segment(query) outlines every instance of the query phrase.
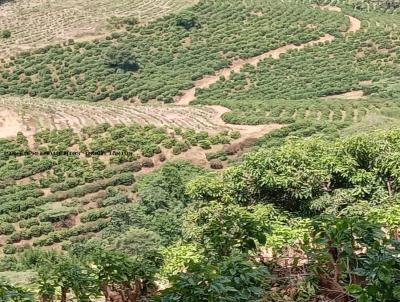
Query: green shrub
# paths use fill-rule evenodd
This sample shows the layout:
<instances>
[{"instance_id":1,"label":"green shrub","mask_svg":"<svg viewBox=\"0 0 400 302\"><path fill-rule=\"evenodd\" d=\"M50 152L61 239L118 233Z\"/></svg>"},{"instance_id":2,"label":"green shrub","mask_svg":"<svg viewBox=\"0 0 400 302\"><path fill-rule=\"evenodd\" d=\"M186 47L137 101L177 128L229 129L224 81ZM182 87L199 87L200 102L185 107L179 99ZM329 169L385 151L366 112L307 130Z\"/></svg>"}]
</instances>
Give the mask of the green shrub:
<instances>
[{"instance_id":1,"label":"green shrub","mask_svg":"<svg viewBox=\"0 0 400 302\"><path fill-rule=\"evenodd\" d=\"M0 37L4 39L12 38L11 37L11 31L6 29L7 30L2 30L0 33Z\"/></svg>"},{"instance_id":2,"label":"green shrub","mask_svg":"<svg viewBox=\"0 0 400 302\"><path fill-rule=\"evenodd\" d=\"M0 235L11 235L14 231L15 233L15 229L14 226L10 223L1 223L0 226Z\"/></svg>"},{"instance_id":3,"label":"green shrub","mask_svg":"<svg viewBox=\"0 0 400 302\"><path fill-rule=\"evenodd\" d=\"M8 244L4 246L3 249L3 253L8 255L11 254L15 254L17 250L16 246L15 246L11 244Z\"/></svg>"}]
</instances>

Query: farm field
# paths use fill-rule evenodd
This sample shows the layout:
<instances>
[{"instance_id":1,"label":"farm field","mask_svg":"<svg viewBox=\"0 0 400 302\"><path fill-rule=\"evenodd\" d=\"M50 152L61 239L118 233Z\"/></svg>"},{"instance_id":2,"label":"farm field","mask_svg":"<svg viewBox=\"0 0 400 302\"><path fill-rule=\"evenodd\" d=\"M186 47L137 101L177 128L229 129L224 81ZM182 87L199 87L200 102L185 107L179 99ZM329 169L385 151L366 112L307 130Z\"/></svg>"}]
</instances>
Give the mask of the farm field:
<instances>
[{"instance_id":1,"label":"farm field","mask_svg":"<svg viewBox=\"0 0 400 302\"><path fill-rule=\"evenodd\" d=\"M41 50L23 53L0 65L0 94L28 95L43 97L65 98L96 101L107 99L139 99L144 102L154 99L164 102L171 102L182 90L193 87L193 81L229 65L234 59L253 57L288 44L301 44L316 40L325 35L341 35L341 31L346 31L350 19L340 13L317 9L301 4L269 1L267 6L255 1L253 6L241 1L211 1L204 1L188 10L187 17L184 13L180 22L173 15L152 23L144 27L133 27L130 32L112 35L109 39L93 42L72 42L68 46L56 45ZM135 56L121 65L114 61L127 48L135 51ZM190 14L196 15L197 24L190 21ZM218 44L226 36L223 50ZM241 18L246 18L245 26L240 25ZM317 29L308 24L319 24ZM186 29L185 26L192 26L195 30ZM230 28L226 32L221 28ZM113 72L116 67L119 71ZM178 25L178 21L184 25Z\"/></svg>"},{"instance_id":2,"label":"farm field","mask_svg":"<svg viewBox=\"0 0 400 302\"><path fill-rule=\"evenodd\" d=\"M391 302L400 301L400 163L400 95L399 91L400 1L340 1L253 0L147 0L117 1L0 0L0 302Z\"/></svg>"},{"instance_id":3,"label":"farm field","mask_svg":"<svg viewBox=\"0 0 400 302\"><path fill-rule=\"evenodd\" d=\"M89 233L95 234L108 225L106 220L111 205L131 203L136 197L134 188L135 176L150 172L167 160L193 158L194 163L208 167L212 162L208 163L206 154L223 153L231 147L238 146L243 141L239 132L225 131L212 135L206 132L184 131L178 128L173 129L159 128L151 125L143 126L132 124L128 126L120 124L112 126L106 122L93 126L84 127L80 132L75 132L71 129L55 130L47 130L35 133L32 146L21 132L14 140L2 140L0 157L2 162L1 171L1 227L2 233L0 239L3 252L7 254L13 253L18 249L30 246L51 246L66 240L73 236ZM101 219L98 224L83 224ZM21 219L28 220L26 228L24 222L19 223ZM63 233L55 240L54 235ZM240 151L229 152L231 156ZM191 164L183 162L177 165ZM225 162L229 155L225 154ZM42 219L38 217L51 217Z\"/></svg>"},{"instance_id":4,"label":"farm field","mask_svg":"<svg viewBox=\"0 0 400 302\"><path fill-rule=\"evenodd\" d=\"M69 0L65 1L55 0L46 1L42 0L22 0L18 1L0 1L0 30L8 30L12 33L10 39L0 39L0 57L5 57L15 53L73 39L84 40L103 37L108 33L119 29L112 26L109 21L111 17L134 17L139 23L145 23L173 12L181 10L196 3L196 0L176 0L172 1L162 0L149 1L139 0L128 1L124 0L116 2L108 0L92 1Z\"/></svg>"},{"instance_id":5,"label":"farm field","mask_svg":"<svg viewBox=\"0 0 400 302\"><path fill-rule=\"evenodd\" d=\"M265 116L257 118L252 115L246 114L246 110L252 112L256 103L261 113L270 112L271 103L261 101L266 98L270 100L292 100L287 102L293 113L296 107L308 107L307 103L301 104L303 100L320 98L329 100L336 99L348 99L347 105L357 107L361 104L356 99L381 98L393 102L397 95L396 86L393 81L399 73L399 68L397 54L400 41L397 37L397 29L393 24L385 23L384 16L380 16L382 23L377 23L366 22L365 15L360 17L362 28L348 35L334 39L328 44L322 43L296 51L290 51L280 56L278 61L274 56L259 63L256 68L248 64L227 78L221 78L206 87L199 87L196 97L196 103L222 105L234 110L240 107L240 113L230 115L228 121L233 121L245 123L262 123L269 118ZM328 101L323 102L315 101L319 107L339 107L338 102ZM331 110L327 109L327 115L331 114ZM340 119L340 113L335 116ZM248 117L243 120L242 116ZM339 104L345 103L341 100ZM354 115L350 113L348 117Z\"/></svg>"},{"instance_id":6,"label":"farm field","mask_svg":"<svg viewBox=\"0 0 400 302\"><path fill-rule=\"evenodd\" d=\"M131 123L150 124L158 126L162 126L177 127L210 131L217 131L225 128L221 124L213 123L212 119L219 114L209 109L205 108L169 106L156 105L152 106L137 105L131 105L123 103L92 103L71 101L43 99L26 97L27 98L13 97L2 97L0 101L1 107L9 111L18 113L21 126L28 132L33 129L41 129L46 128L55 129L72 128L78 130L86 126L91 126L102 123L118 124L125 123Z\"/></svg>"}]
</instances>

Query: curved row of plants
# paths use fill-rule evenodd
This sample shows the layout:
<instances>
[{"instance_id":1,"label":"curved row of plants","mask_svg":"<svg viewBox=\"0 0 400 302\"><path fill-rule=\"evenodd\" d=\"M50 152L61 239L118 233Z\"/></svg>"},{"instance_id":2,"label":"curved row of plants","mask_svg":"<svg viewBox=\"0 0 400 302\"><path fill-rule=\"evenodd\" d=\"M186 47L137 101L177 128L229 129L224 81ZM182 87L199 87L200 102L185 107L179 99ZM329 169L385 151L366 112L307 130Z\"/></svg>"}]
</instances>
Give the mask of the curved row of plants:
<instances>
[{"instance_id":1,"label":"curved row of plants","mask_svg":"<svg viewBox=\"0 0 400 302\"><path fill-rule=\"evenodd\" d=\"M223 78L209 88L197 91L199 102L204 103L213 103L223 100L230 100L230 102L251 102L258 100L281 99L281 100L308 99L339 94L355 90L362 90L369 95L390 98L398 96L393 80L399 75L399 62L396 55L400 45L399 40L395 38L395 29L390 31L378 28L371 28L343 37L339 37L332 42L308 47L301 50L294 50L282 55L278 60L270 58L263 60L256 68L249 65L244 67L240 73L235 73L227 80Z\"/></svg>"},{"instance_id":2,"label":"curved row of plants","mask_svg":"<svg viewBox=\"0 0 400 302\"><path fill-rule=\"evenodd\" d=\"M66 46L58 45L50 46L31 52L22 53L0 65L0 94L29 95L33 96L88 100L116 99L120 98L131 99L137 97L144 102L154 98L168 103L183 90L191 87L193 81L229 65L233 58L246 58L255 56L291 43L298 44L314 40L328 33L339 36L341 31L346 31L349 21L343 14L319 10L297 1L281 2L267 0L262 2L246 1L221 1L203 0L198 4L176 15L168 16L142 27L135 27L127 33L114 33L106 39L93 42L71 42Z\"/></svg>"}]
</instances>

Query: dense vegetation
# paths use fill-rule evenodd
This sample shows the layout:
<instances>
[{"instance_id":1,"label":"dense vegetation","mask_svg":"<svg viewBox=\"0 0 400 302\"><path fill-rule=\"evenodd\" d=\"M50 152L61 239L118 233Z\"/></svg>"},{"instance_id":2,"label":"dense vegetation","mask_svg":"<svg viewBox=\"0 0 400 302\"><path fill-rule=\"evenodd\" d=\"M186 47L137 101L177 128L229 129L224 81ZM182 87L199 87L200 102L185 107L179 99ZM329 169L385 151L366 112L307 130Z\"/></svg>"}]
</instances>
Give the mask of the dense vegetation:
<instances>
[{"instance_id":1,"label":"dense vegetation","mask_svg":"<svg viewBox=\"0 0 400 302\"><path fill-rule=\"evenodd\" d=\"M371 26L365 30L343 37L339 37L330 43L311 46L299 51L294 51L281 55L279 60L269 58L263 61L255 68L248 66L227 81L221 81L213 87L208 94L206 90L199 94L202 98L209 100L227 99L238 100L248 99L252 100L267 99L302 99L333 95L363 88L369 94L377 93L382 97L394 97L393 90L391 95L388 90L381 91L366 84L370 81L383 83L397 76L399 72L398 60L396 56L400 42L397 38L397 30Z\"/></svg>"},{"instance_id":2,"label":"dense vegetation","mask_svg":"<svg viewBox=\"0 0 400 302\"><path fill-rule=\"evenodd\" d=\"M220 104L230 108L234 111L224 116L226 121L234 123L241 123L260 124L268 122L281 122L286 123L305 118L314 118L339 121L356 119L361 120L366 113L377 108L388 107L397 107L397 102L392 100L398 97L396 80L399 74L399 68L397 56L399 48L399 41L396 28L386 19L387 14L374 12L369 14L349 10L349 13L361 19L364 29L344 37L337 37L333 42L308 47L281 55L279 60L268 58L264 60L255 68L249 65L242 69L239 73L235 73L228 79L222 78L208 89L198 90L198 103L209 104ZM373 100L364 102L354 101L320 101L319 97L329 96L357 90L363 91L364 95L369 96ZM396 15L391 15L393 23L400 18ZM390 101L383 103L382 98ZM372 16L377 20L371 21Z\"/></svg>"},{"instance_id":3,"label":"dense vegetation","mask_svg":"<svg viewBox=\"0 0 400 302\"><path fill-rule=\"evenodd\" d=\"M196 146L205 152L214 145L229 144L232 140L240 137L240 133L227 131L216 135L188 130L159 128L153 126L100 124L96 126L83 128L80 133L75 133L72 129L56 130L44 130L34 135L35 146L28 146L28 139L20 133L15 139L0 140L0 231L2 251L6 254L13 254L30 246L49 246L99 232L108 226L110 211L114 207L132 203L136 199L135 195L137 191L134 174L167 160L166 153L173 157L185 152Z\"/></svg>"},{"instance_id":4,"label":"dense vegetation","mask_svg":"<svg viewBox=\"0 0 400 302\"><path fill-rule=\"evenodd\" d=\"M5 256L0 263L0 269L8 271L36 271L31 292L1 282L1 290L8 295L21 296L20 300L7 297L5 301L32 301L30 293L46 301L63 300L73 296L79 301L91 301L100 296L132 302L141 299L156 301L283 301L308 301L312 299L344 299L342 301L396 301L399 297L398 283L400 270L398 237L399 219L398 195L399 191L398 176L399 131L388 131L353 136L332 141L316 138L288 142L283 147L264 148L248 155L243 162L218 174L212 173L184 162L168 163L160 169L139 179L136 189L138 196L137 203L109 207L109 219L96 237L82 237L63 245L63 252L48 252L29 248L14 256ZM89 220L102 218L101 209L84 216ZM45 221L63 221L60 215L46 215ZM167 289L159 291L156 284L167 283ZM110 189L107 194L113 199L118 193ZM34 223L26 220L20 227L27 227Z\"/></svg>"},{"instance_id":5,"label":"dense vegetation","mask_svg":"<svg viewBox=\"0 0 400 302\"><path fill-rule=\"evenodd\" d=\"M180 14L168 16L143 27L134 27L128 33L114 33L106 40L91 42L70 42L67 46L59 45L50 46L35 51L22 53L0 66L0 94L30 95L35 96L95 100L124 98L129 99L136 97L143 101L154 99L169 102L184 89L192 87L192 81L227 66L235 58L248 58L290 43L298 44L314 40L327 33L339 36L341 30L345 30L348 21L343 14L322 11L294 1L289 3L272 1L218 1L206 0ZM139 68L120 69L118 73L103 56L111 51L118 52L112 57L118 57L121 48L129 51L131 56L136 58ZM317 28L310 28L307 24L318 24ZM221 40L225 41L221 50Z\"/></svg>"},{"instance_id":6,"label":"dense vegetation","mask_svg":"<svg viewBox=\"0 0 400 302\"><path fill-rule=\"evenodd\" d=\"M0 62L0 94L24 95L79 100L156 100L169 103L200 79L230 65L235 60L250 58L289 44L300 45L330 34L333 40L282 54L279 59L266 58L256 67L247 65L205 89L196 89L197 104L220 105L230 108L222 119L233 124L284 124L281 128L263 135L249 153L243 153L256 139L248 134L259 127L242 127L243 141L239 131L209 132L139 124L100 123L80 129L43 129L28 138L20 132L16 137L0 140L0 302L96 302L101 298L108 302L324 302L400 302L400 161L400 130L392 130L399 125L399 38L397 24L400 20L394 2L351 1L341 5L342 12L325 10L301 1L243 0L202 0L195 6L144 25L132 14L113 17L107 21L116 31L105 39L83 42L71 41L17 54ZM347 14L362 20L361 30L350 34ZM356 91L359 100L340 99L337 94ZM99 115L102 111L86 110L87 115ZM187 114L189 119L201 124L196 115ZM56 108L43 103L50 112ZM201 163L201 167L181 158ZM180 108L166 105L162 109ZM325 1L309 1L323 5Z\"/></svg>"}]
</instances>

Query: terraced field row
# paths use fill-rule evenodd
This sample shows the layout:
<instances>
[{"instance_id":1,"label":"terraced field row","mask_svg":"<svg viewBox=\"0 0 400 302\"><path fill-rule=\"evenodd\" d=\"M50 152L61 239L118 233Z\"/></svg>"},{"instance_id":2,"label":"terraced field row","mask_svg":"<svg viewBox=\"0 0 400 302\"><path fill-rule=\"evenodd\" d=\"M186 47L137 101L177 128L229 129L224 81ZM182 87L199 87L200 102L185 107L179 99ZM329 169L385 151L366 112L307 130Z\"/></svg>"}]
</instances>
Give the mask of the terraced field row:
<instances>
[{"instance_id":1,"label":"terraced field row","mask_svg":"<svg viewBox=\"0 0 400 302\"><path fill-rule=\"evenodd\" d=\"M136 26L125 33L114 34L104 40L68 42L68 45L56 44L45 48L23 53L0 65L0 94L28 95L49 98L68 99L94 101L123 99L128 100L139 99L144 102L155 99L161 102L170 103L183 90L194 87L193 82L228 66L237 60L251 58L288 45L302 45L326 37L339 36L349 28L349 18L342 13L325 11L293 0L278 2L270 0L255 1L227 0L220 1L204 0L178 15L170 15L144 26ZM133 69L118 64L114 66L107 58L118 57L120 50L127 50L135 59L137 66Z\"/></svg>"},{"instance_id":2,"label":"terraced field row","mask_svg":"<svg viewBox=\"0 0 400 302\"><path fill-rule=\"evenodd\" d=\"M15 131L14 135L21 130L28 133L45 128L56 129L72 128L78 130L84 127L104 123L110 123L111 125L136 123L143 124L151 124L157 126L178 127L187 129L204 130L210 132L216 132L229 128L212 121L217 112L209 108L188 107L160 105L152 106L131 105L122 103L118 104L103 103L99 104L93 103L72 101L46 100L36 98L24 97L2 97L0 100L0 111L8 112L9 119L6 124L3 116L3 126L14 124ZM10 132L2 127L0 132Z\"/></svg>"},{"instance_id":3,"label":"terraced field row","mask_svg":"<svg viewBox=\"0 0 400 302\"><path fill-rule=\"evenodd\" d=\"M69 0L65 1L55 0L36 0L32 1L26 0L20 0L16 1L12 1L1 4L0 15L0 30L7 29L11 31L11 39L0 39L0 56L14 51L23 50L44 46L48 44L73 38L87 38L93 36L99 36L111 31L107 29L107 19L113 16L123 17L126 16L134 16L141 22L147 22L168 14L172 12L180 10L197 2L197 0L156 0L152 1L144 0L123 0L117 1L103 0L95 1Z\"/></svg>"},{"instance_id":4,"label":"terraced field row","mask_svg":"<svg viewBox=\"0 0 400 302\"><path fill-rule=\"evenodd\" d=\"M282 101L272 100L268 102L261 101L250 104L246 103L228 102L221 101L221 105L227 106L232 110L223 115L224 120L232 124L241 124L243 123L251 125L274 123L288 124L301 121L345 122L352 123L361 122L368 114L381 115L385 115L391 110L393 114L397 114L399 102L393 101L385 101L378 99L365 100L367 99L354 100L331 99L327 100L304 100L292 101L288 100Z\"/></svg>"},{"instance_id":5,"label":"terraced field row","mask_svg":"<svg viewBox=\"0 0 400 302\"><path fill-rule=\"evenodd\" d=\"M20 131L30 137L36 132L46 128L53 129L62 129L71 128L79 132L84 127L107 123L111 125L137 123L143 125L153 125L160 127L189 129L206 131L210 133L215 133L225 130L239 130L243 135L254 136L258 132L269 132L261 126L254 125L270 124L272 130L274 125L279 124L283 125L301 121L349 122L354 123L360 122L369 114L381 114L389 108L397 108L398 103L367 100L354 100L332 99L317 101L284 101L256 102L252 104L226 103L232 110L219 106L188 107L182 106L162 105L133 105L121 103L94 103L59 100L47 100L35 98L4 97L0 99L0 137L7 137L14 136ZM222 101L220 105L226 105ZM222 121L221 116L226 121Z\"/></svg>"}]
</instances>

